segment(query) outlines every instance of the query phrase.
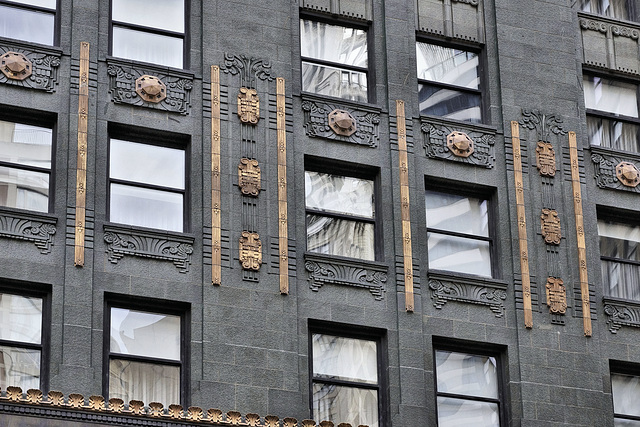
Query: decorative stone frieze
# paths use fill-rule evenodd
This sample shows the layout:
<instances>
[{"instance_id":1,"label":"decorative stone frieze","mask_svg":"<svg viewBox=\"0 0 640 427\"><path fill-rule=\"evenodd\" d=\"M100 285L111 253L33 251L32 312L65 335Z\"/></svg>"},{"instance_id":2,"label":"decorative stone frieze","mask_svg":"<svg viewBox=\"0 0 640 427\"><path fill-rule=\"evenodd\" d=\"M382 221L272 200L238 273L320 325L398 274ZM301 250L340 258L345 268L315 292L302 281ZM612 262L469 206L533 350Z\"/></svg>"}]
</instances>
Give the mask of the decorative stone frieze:
<instances>
[{"instance_id":1,"label":"decorative stone frieze","mask_svg":"<svg viewBox=\"0 0 640 427\"><path fill-rule=\"evenodd\" d=\"M506 293L507 285L495 279L490 279L484 280L480 278L453 275L431 271L428 275L429 279L428 283L434 305L438 309L442 309L445 304L449 301L454 301L488 306L491 311L499 318L503 316L505 311L503 301L506 300Z\"/></svg>"},{"instance_id":2,"label":"decorative stone frieze","mask_svg":"<svg viewBox=\"0 0 640 427\"><path fill-rule=\"evenodd\" d=\"M387 267L379 264L365 261L346 259L340 259L309 253L305 254L305 268L308 273L308 279L311 290L318 291L323 285L328 284L343 285L368 289L376 300L383 300L385 290L384 285L387 281Z\"/></svg>"},{"instance_id":3,"label":"decorative stone frieze","mask_svg":"<svg viewBox=\"0 0 640 427\"><path fill-rule=\"evenodd\" d=\"M640 37L640 29L631 25L621 25L619 21L602 16L598 17L588 16L586 14L579 19L581 29L584 63L591 66L636 75L640 74L640 59L638 55L638 44Z\"/></svg>"},{"instance_id":4,"label":"decorative stone frieze","mask_svg":"<svg viewBox=\"0 0 640 427\"><path fill-rule=\"evenodd\" d=\"M353 107L316 100L307 99L302 102L302 108L304 112L304 126L307 136L316 137L368 146L374 148L378 146L379 140L379 130L380 116L379 111L362 109L361 107Z\"/></svg>"},{"instance_id":5,"label":"decorative stone frieze","mask_svg":"<svg viewBox=\"0 0 640 427\"><path fill-rule=\"evenodd\" d=\"M172 234L167 232L137 229L133 227L104 224L104 240L106 244L106 252L111 263L116 264L125 256L132 256L171 261L178 268L180 273L188 272L193 250L194 237L186 235Z\"/></svg>"},{"instance_id":6,"label":"decorative stone frieze","mask_svg":"<svg viewBox=\"0 0 640 427\"><path fill-rule=\"evenodd\" d=\"M184 115L189 115L191 91L193 87L194 75L164 67L156 67L149 65L142 65L129 61L113 58L107 58L107 70L109 77L109 93L113 102L133 105L178 113Z\"/></svg>"},{"instance_id":7,"label":"decorative stone frieze","mask_svg":"<svg viewBox=\"0 0 640 427\"><path fill-rule=\"evenodd\" d=\"M243 195L258 197L261 188L261 171L258 160L243 158L238 166L238 185Z\"/></svg>"},{"instance_id":8,"label":"decorative stone frieze","mask_svg":"<svg viewBox=\"0 0 640 427\"><path fill-rule=\"evenodd\" d=\"M314 11L326 12L333 16L336 15L353 19L369 21L373 20L372 16L373 6L371 0L303 0L300 2L302 8Z\"/></svg>"},{"instance_id":9,"label":"decorative stone frieze","mask_svg":"<svg viewBox=\"0 0 640 427\"><path fill-rule=\"evenodd\" d=\"M254 232L243 231L239 240L239 259L243 269L248 270L258 271L262 263L262 245L259 234Z\"/></svg>"},{"instance_id":10,"label":"decorative stone frieze","mask_svg":"<svg viewBox=\"0 0 640 427\"><path fill-rule=\"evenodd\" d=\"M604 297L604 311L607 318L606 322L609 326L610 331L615 334L623 326L638 328L640 328L640 301L632 301L609 297Z\"/></svg>"},{"instance_id":11,"label":"decorative stone frieze","mask_svg":"<svg viewBox=\"0 0 640 427\"><path fill-rule=\"evenodd\" d=\"M638 164L640 164L640 159L632 158L631 155L619 153L596 147L591 147L591 159L595 165L594 177L599 188L620 190L625 191L640 192L638 169Z\"/></svg>"},{"instance_id":12,"label":"decorative stone frieze","mask_svg":"<svg viewBox=\"0 0 640 427\"><path fill-rule=\"evenodd\" d=\"M541 216L541 232L546 244L559 245L561 241L561 227L559 217L557 211L552 209L542 209Z\"/></svg>"},{"instance_id":13,"label":"decorative stone frieze","mask_svg":"<svg viewBox=\"0 0 640 427\"><path fill-rule=\"evenodd\" d=\"M552 314L565 314L567 309L566 294L566 289L563 282L560 278L547 277L546 290L547 304Z\"/></svg>"},{"instance_id":14,"label":"decorative stone frieze","mask_svg":"<svg viewBox=\"0 0 640 427\"><path fill-rule=\"evenodd\" d=\"M33 89L42 90L49 92L54 92L58 81L58 71L62 54L61 52L55 49L35 48L30 45L12 41L12 45L0 45L0 83L15 85Z\"/></svg>"},{"instance_id":15,"label":"decorative stone frieze","mask_svg":"<svg viewBox=\"0 0 640 427\"><path fill-rule=\"evenodd\" d=\"M254 125L258 123L260 116L260 104L258 95L256 90L248 88L242 87L239 91L237 98L238 110L238 115L242 123L252 124Z\"/></svg>"},{"instance_id":16,"label":"decorative stone frieze","mask_svg":"<svg viewBox=\"0 0 640 427\"><path fill-rule=\"evenodd\" d=\"M5 211L0 211L0 237L22 240L33 242L43 255L51 252L51 247L54 243L53 239L56 232L56 218L35 213L28 212L22 213L23 212Z\"/></svg>"},{"instance_id":17,"label":"decorative stone frieze","mask_svg":"<svg viewBox=\"0 0 640 427\"><path fill-rule=\"evenodd\" d=\"M237 55L229 53L224 53L224 64L220 66L220 70L227 74L236 75L240 76L240 86L248 88L256 88L256 79L266 81L272 81L276 78L272 74L271 63L267 60L262 58L248 57L244 55Z\"/></svg>"},{"instance_id":18,"label":"decorative stone frieze","mask_svg":"<svg viewBox=\"0 0 640 427\"><path fill-rule=\"evenodd\" d=\"M554 177L556 172L556 166L555 151L551 143L548 142L538 141L536 147L536 166L542 176Z\"/></svg>"},{"instance_id":19,"label":"decorative stone frieze","mask_svg":"<svg viewBox=\"0 0 640 427\"><path fill-rule=\"evenodd\" d=\"M454 161L489 168L493 168L495 164L495 130L491 128L462 124L455 124L430 118L422 118L421 129L423 133L426 157Z\"/></svg>"}]
</instances>

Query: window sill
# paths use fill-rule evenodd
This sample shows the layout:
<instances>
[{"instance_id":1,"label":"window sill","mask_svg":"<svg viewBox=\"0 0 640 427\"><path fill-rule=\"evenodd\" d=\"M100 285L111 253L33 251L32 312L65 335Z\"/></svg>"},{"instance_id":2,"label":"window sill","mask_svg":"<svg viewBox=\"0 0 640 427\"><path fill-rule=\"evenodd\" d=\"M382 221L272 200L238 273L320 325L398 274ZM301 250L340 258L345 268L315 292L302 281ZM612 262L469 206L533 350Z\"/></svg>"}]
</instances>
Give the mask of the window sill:
<instances>
[{"instance_id":1,"label":"window sill","mask_svg":"<svg viewBox=\"0 0 640 427\"><path fill-rule=\"evenodd\" d=\"M388 267L384 264L379 262L362 260L351 258L325 255L316 253L306 252L304 256L305 262L305 268L308 273L308 280L310 284L310 290L317 292L324 284L333 284L350 286L368 289L376 300L382 300L386 291L384 284L387 280Z\"/></svg>"},{"instance_id":2,"label":"window sill","mask_svg":"<svg viewBox=\"0 0 640 427\"><path fill-rule=\"evenodd\" d=\"M603 296L604 310L607 320L606 322L609 326L610 332L615 334L622 326L637 328L640 328L640 301L635 300L631 300L608 296Z\"/></svg>"},{"instance_id":3,"label":"window sill","mask_svg":"<svg viewBox=\"0 0 640 427\"><path fill-rule=\"evenodd\" d=\"M596 146L591 145L589 149L591 152L591 159L594 164L594 177L599 188L610 189L640 193L640 186L631 186L623 184L617 176L616 168L622 162L626 162L634 164L640 170L640 153L634 153Z\"/></svg>"},{"instance_id":4,"label":"window sill","mask_svg":"<svg viewBox=\"0 0 640 427\"><path fill-rule=\"evenodd\" d=\"M0 237L3 237L33 242L43 255L51 252L51 247L54 244L53 237L57 230L56 226L57 222L57 218L51 214L4 207L0 207Z\"/></svg>"}]
</instances>

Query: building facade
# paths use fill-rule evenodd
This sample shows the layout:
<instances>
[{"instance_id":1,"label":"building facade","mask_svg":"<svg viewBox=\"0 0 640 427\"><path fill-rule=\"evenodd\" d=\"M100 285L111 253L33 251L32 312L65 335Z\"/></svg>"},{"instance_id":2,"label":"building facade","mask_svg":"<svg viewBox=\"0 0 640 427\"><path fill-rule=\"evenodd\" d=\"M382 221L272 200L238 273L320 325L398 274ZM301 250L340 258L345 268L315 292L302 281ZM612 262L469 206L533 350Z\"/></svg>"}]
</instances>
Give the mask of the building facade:
<instances>
[{"instance_id":1,"label":"building facade","mask_svg":"<svg viewBox=\"0 0 640 427\"><path fill-rule=\"evenodd\" d=\"M301 0L297 1L137 0L0 0L0 426L158 425L354 426L640 426L640 212L640 117L638 112L640 5L636 0L415 0Z\"/></svg>"}]
</instances>

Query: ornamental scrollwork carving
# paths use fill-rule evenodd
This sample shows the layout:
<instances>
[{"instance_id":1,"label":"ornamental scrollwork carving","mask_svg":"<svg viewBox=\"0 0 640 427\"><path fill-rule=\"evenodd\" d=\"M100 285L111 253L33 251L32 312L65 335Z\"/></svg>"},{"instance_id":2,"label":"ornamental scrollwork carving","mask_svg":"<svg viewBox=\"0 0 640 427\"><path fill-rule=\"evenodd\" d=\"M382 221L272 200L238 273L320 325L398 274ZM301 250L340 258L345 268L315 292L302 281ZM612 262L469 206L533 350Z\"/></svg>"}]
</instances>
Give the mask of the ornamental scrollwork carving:
<instances>
[{"instance_id":1,"label":"ornamental scrollwork carving","mask_svg":"<svg viewBox=\"0 0 640 427\"><path fill-rule=\"evenodd\" d=\"M536 147L536 166L542 176L554 177L556 172L556 164L555 151L551 143L540 141L538 141Z\"/></svg>"},{"instance_id":2,"label":"ornamental scrollwork carving","mask_svg":"<svg viewBox=\"0 0 640 427\"><path fill-rule=\"evenodd\" d=\"M640 185L637 185L638 181L637 173L639 161L632 161L632 159L609 153L595 147L591 147L592 152L591 159L595 167L594 177L597 185L601 188L635 192L640 192Z\"/></svg>"},{"instance_id":3,"label":"ornamental scrollwork carving","mask_svg":"<svg viewBox=\"0 0 640 427\"><path fill-rule=\"evenodd\" d=\"M272 81L276 78L272 74L271 63L266 59L251 57L250 58L244 55L237 55L226 53L224 55L224 63L219 69L225 73L234 75L239 75L241 80L240 87L256 88L256 79L267 81Z\"/></svg>"},{"instance_id":4,"label":"ornamental scrollwork carving","mask_svg":"<svg viewBox=\"0 0 640 427\"><path fill-rule=\"evenodd\" d=\"M24 46L17 44L10 46L0 46L0 55L3 63L0 75L0 83L15 85L38 90L43 90L47 92L54 92L58 81L58 69L60 65L62 53L58 51Z\"/></svg>"},{"instance_id":5,"label":"ornamental scrollwork carving","mask_svg":"<svg viewBox=\"0 0 640 427\"><path fill-rule=\"evenodd\" d=\"M262 261L262 244L258 233L246 231L243 231L239 240L239 259L243 269L248 270L259 271Z\"/></svg>"},{"instance_id":6,"label":"ornamental scrollwork carving","mask_svg":"<svg viewBox=\"0 0 640 427\"><path fill-rule=\"evenodd\" d=\"M487 168L493 168L495 164L495 152L494 148L495 140L495 131L467 126L455 125L443 122L436 122L431 119L422 122L421 128L424 138L424 143L425 153L427 157L454 161ZM458 140L458 145L454 145L450 137L453 135L459 135ZM466 144L460 144L466 142Z\"/></svg>"},{"instance_id":7,"label":"ornamental scrollwork carving","mask_svg":"<svg viewBox=\"0 0 640 427\"><path fill-rule=\"evenodd\" d=\"M546 209L542 209L540 219L541 217L541 233L544 239L546 244L555 245L559 245L561 241L561 227L559 217L557 211L552 209Z\"/></svg>"},{"instance_id":8,"label":"ornamental scrollwork carving","mask_svg":"<svg viewBox=\"0 0 640 427\"><path fill-rule=\"evenodd\" d=\"M479 0L451 0L454 2L463 3L468 4L475 7L478 6L479 2Z\"/></svg>"},{"instance_id":9,"label":"ornamental scrollwork carving","mask_svg":"<svg viewBox=\"0 0 640 427\"><path fill-rule=\"evenodd\" d=\"M634 40L638 40L640 33L637 29L618 25L611 25L611 31L613 35L630 38Z\"/></svg>"},{"instance_id":10,"label":"ornamental scrollwork carving","mask_svg":"<svg viewBox=\"0 0 640 427\"><path fill-rule=\"evenodd\" d=\"M0 214L0 237L3 237L33 242L43 255L51 252L51 248L54 243L53 239L56 232L56 219L35 214L33 215L2 211Z\"/></svg>"},{"instance_id":11,"label":"ornamental scrollwork carving","mask_svg":"<svg viewBox=\"0 0 640 427\"><path fill-rule=\"evenodd\" d=\"M306 257L305 268L308 273L308 280L310 289L317 292L323 285L328 284L344 285L368 289L376 300L382 300L384 296L385 290L384 285L387 281L387 271L386 267L363 262L343 260L327 259L307 254Z\"/></svg>"},{"instance_id":12,"label":"ornamental scrollwork carving","mask_svg":"<svg viewBox=\"0 0 640 427\"><path fill-rule=\"evenodd\" d=\"M605 297L604 302L604 311L607 318L606 322L609 326L609 331L615 334L623 326L638 328L640 328L640 302L614 300Z\"/></svg>"},{"instance_id":13,"label":"ornamental scrollwork carving","mask_svg":"<svg viewBox=\"0 0 640 427\"><path fill-rule=\"evenodd\" d=\"M608 30L608 25L605 23L597 20L581 18L580 21L580 25L582 29L587 30L597 31L606 34Z\"/></svg>"},{"instance_id":14,"label":"ornamental scrollwork carving","mask_svg":"<svg viewBox=\"0 0 640 427\"><path fill-rule=\"evenodd\" d=\"M442 309L445 304L449 301L454 301L488 306L491 311L499 318L503 317L505 309L503 302L506 298L506 287L499 284L479 282L475 283L469 280L450 278L436 276L428 280L429 287L434 306L438 309Z\"/></svg>"},{"instance_id":15,"label":"ornamental scrollwork carving","mask_svg":"<svg viewBox=\"0 0 640 427\"><path fill-rule=\"evenodd\" d=\"M178 113L184 115L189 115L191 91L193 87L193 76L185 73L175 72L166 68L140 67L129 62L112 59L108 59L109 91L113 103L121 103ZM142 79L147 87L141 88L140 86Z\"/></svg>"},{"instance_id":16,"label":"ornamental scrollwork carving","mask_svg":"<svg viewBox=\"0 0 640 427\"><path fill-rule=\"evenodd\" d=\"M188 272L193 250L194 238L185 236L172 236L167 233L136 230L129 228L105 225L104 240L106 244L106 252L111 263L116 264L125 256L133 256L170 261L178 268L180 273Z\"/></svg>"},{"instance_id":17,"label":"ornamental scrollwork carving","mask_svg":"<svg viewBox=\"0 0 640 427\"><path fill-rule=\"evenodd\" d=\"M549 115L536 109L522 109L522 115L523 117L519 124L525 128L531 130L535 130L537 133L539 141L548 141L551 135L552 134L560 136L561 135L566 135L567 131L563 126L563 120L561 116L553 114Z\"/></svg>"},{"instance_id":18,"label":"ornamental scrollwork carving","mask_svg":"<svg viewBox=\"0 0 640 427\"><path fill-rule=\"evenodd\" d=\"M558 278L547 277L546 290L547 304L552 314L565 314L567 309L566 294L566 288L564 285L562 280Z\"/></svg>"},{"instance_id":19,"label":"ornamental scrollwork carving","mask_svg":"<svg viewBox=\"0 0 640 427\"><path fill-rule=\"evenodd\" d=\"M377 147L379 142L379 130L380 116L379 112L369 111L321 101L309 100L305 100L301 103L304 114L304 122L303 126L308 137L318 137L333 140L363 145L373 148ZM347 126L343 129L334 121L332 122L330 114L336 112L342 112L342 116L347 117L339 123L346 123L351 120L353 121L351 125Z\"/></svg>"}]
</instances>

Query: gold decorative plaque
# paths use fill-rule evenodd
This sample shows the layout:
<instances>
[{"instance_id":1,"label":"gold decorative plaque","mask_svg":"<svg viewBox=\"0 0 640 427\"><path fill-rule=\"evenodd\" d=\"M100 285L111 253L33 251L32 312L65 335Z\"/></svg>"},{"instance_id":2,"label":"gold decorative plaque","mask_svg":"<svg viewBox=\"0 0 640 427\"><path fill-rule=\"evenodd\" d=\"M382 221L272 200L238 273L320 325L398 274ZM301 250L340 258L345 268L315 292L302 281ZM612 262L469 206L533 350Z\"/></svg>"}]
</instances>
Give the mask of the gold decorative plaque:
<instances>
[{"instance_id":1,"label":"gold decorative plaque","mask_svg":"<svg viewBox=\"0 0 640 427\"><path fill-rule=\"evenodd\" d=\"M544 237L545 243L550 244L559 245L561 240L561 227L557 211L549 209L542 209L541 217L541 228L542 236Z\"/></svg>"},{"instance_id":2,"label":"gold decorative plaque","mask_svg":"<svg viewBox=\"0 0 640 427\"><path fill-rule=\"evenodd\" d=\"M153 103L158 103L166 98L166 85L157 77L149 75L143 75L136 80L136 93L145 101Z\"/></svg>"},{"instance_id":3,"label":"gold decorative plaque","mask_svg":"<svg viewBox=\"0 0 640 427\"><path fill-rule=\"evenodd\" d=\"M8 51L0 57L0 70L7 78L15 80L24 80L32 75L32 63L24 54L12 51Z\"/></svg>"},{"instance_id":4,"label":"gold decorative plaque","mask_svg":"<svg viewBox=\"0 0 640 427\"><path fill-rule=\"evenodd\" d=\"M238 184L242 194L252 196L258 196L261 188L261 170L258 161L254 159L242 158L238 167Z\"/></svg>"},{"instance_id":5,"label":"gold decorative plaque","mask_svg":"<svg viewBox=\"0 0 640 427\"><path fill-rule=\"evenodd\" d=\"M447 137L447 145L450 151L456 156L465 158L470 156L474 151L474 142L466 133L455 131L450 133Z\"/></svg>"},{"instance_id":6,"label":"gold decorative plaque","mask_svg":"<svg viewBox=\"0 0 640 427\"><path fill-rule=\"evenodd\" d=\"M88 130L89 81L89 50L90 46L88 42L81 42L80 49L79 72L78 119L77 142L77 166L75 220L74 266L84 267L85 241L86 197L86 176L88 140L87 134Z\"/></svg>"},{"instance_id":7,"label":"gold decorative plaque","mask_svg":"<svg viewBox=\"0 0 640 427\"><path fill-rule=\"evenodd\" d=\"M640 172L634 164L630 162L620 162L616 167L616 175L619 181L624 185L630 187L636 187L640 182Z\"/></svg>"},{"instance_id":8,"label":"gold decorative plaque","mask_svg":"<svg viewBox=\"0 0 640 427\"><path fill-rule=\"evenodd\" d=\"M550 312L554 314L565 314L567 306L566 299L566 289L564 285L562 279L550 277L547 279L546 288L547 304L550 308Z\"/></svg>"},{"instance_id":9,"label":"gold decorative plaque","mask_svg":"<svg viewBox=\"0 0 640 427\"><path fill-rule=\"evenodd\" d=\"M555 152L551 143L539 141L536 147L536 166L539 171L540 175L554 177L556 172Z\"/></svg>"},{"instance_id":10,"label":"gold decorative plaque","mask_svg":"<svg viewBox=\"0 0 640 427\"><path fill-rule=\"evenodd\" d=\"M338 109L334 109L333 111L328 114L328 119L329 127L337 134L343 136L350 136L357 131L357 125L355 120L351 114L347 111Z\"/></svg>"},{"instance_id":11,"label":"gold decorative plaque","mask_svg":"<svg viewBox=\"0 0 640 427\"><path fill-rule=\"evenodd\" d=\"M211 85L210 89L211 93L211 188L212 204L211 208L212 216L212 232L211 230L212 246L212 285L221 285L221 193L220 170L221 165L220 152L220 78L219 74L220 70L218 66L211 66Z\"/></svg>"},{"instance_id":12,"label":"gold decorative plaque","mask_svg":"<svg viewBox=\"0 0 640 427\"><path fill-rule=\"evenodd\" d=\"M277 133L277 141L278 153L277 157L278 173L278 197L279 231L279 265L280 293L284 295L289 294L288 257L288 224L287 201L287 169L286 146L286 113L285 80L282 78L276 78L276 95L277 117L276 121Z\"/></svg>"},{"instance_id":13,"label":"gold decorative plaque","mask_svg":"<svg viewBox=\"0 0 640 427\"><path fill-rule=\"evenodd\" d=\"M258 233L243 231L240 239L239 240L239 259L244 270L252 270L259 271L262 261L262 245Z\"/></svg>"},{"instance_id":14,"label":"gold decorative plaque","mask_svg":"<svg viewBox=\"0 0 640 427\"><path fill-rule=\"evenodd\" d=\"M239 91L237 99L238 105L238 115L242 123L258 124L259 119L259 109L260 105L257 91L254 89L242 87Z\"/></svg>"}]
</instances>

